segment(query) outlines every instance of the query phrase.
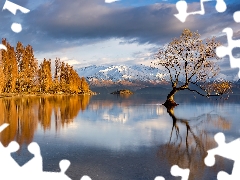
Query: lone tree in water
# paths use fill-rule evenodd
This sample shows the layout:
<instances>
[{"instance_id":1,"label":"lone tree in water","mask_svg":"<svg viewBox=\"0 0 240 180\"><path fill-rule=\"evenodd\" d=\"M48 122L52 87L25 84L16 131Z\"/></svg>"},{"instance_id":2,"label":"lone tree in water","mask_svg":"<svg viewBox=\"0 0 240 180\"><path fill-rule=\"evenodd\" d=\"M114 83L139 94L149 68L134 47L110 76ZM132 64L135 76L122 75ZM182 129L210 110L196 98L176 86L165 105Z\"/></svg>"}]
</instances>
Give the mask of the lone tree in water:
<instances>
[{"instance_id":1,"label":"lone tree in water","mask_svg":"<svg viewBox=\"0 0 240 180\"><path fill-rule=\"evenodd\" d=\"M172 88L171 92L168 94L166 102L163 104L167 107L175 106L177 105L174 99L174 95L179 91L184 90L188 90L196 93L202 96L208 97L213 96L221 96L227 94L231 92L231 85L228 81L214 79L218 74L220 70L219 67L213 60L218 60L219 58L216 54L215 49L221 44L216 41L214 37L209 39L204 40L204 41L200 39L200 34L197 32L192 32L188 29L184 29L180 37L174 39L167 45L159 50L156 56L155 66L163 66L166 71L166 78L171 82Z\"/></svg>"}]
</instances>

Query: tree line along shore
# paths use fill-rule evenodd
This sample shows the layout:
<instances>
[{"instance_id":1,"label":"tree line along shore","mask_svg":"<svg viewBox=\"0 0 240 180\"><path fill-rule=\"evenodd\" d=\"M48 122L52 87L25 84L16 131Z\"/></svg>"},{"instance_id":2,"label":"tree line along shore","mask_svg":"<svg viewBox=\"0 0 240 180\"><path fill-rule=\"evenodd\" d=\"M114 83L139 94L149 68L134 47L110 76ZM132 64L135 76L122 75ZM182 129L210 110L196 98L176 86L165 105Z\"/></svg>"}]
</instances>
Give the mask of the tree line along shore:
<instances>
[{"instance_id":1,"label":"tree line along shore","mask_svg":"<svg viewBox=\"0 0 240 180\"><path fill-rule=\"evenodd\" d=\"M89 86L85 78L79 76L72 66L68 64L63 62L58 58L56 58L53 66L51 59L45 59L39 64L37 59L35 58L33 49L31 45L28 45L24 47L22 43L19 41L14 49L6 39L2 39L2 44L7 47L7 51L0 49L0 96L18 95L31 94L90 94L88 95L94 94L89 88Z\"/></svg>"}]
</instances>

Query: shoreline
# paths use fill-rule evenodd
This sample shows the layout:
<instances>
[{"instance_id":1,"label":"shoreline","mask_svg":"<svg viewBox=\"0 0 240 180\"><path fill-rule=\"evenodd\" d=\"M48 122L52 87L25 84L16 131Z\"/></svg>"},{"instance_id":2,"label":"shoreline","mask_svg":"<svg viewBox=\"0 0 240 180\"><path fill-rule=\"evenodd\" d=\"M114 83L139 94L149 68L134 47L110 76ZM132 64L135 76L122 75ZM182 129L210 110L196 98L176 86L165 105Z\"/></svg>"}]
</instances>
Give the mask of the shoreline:
<instances>
[{"instance_id":1,"label":"shoreline","mask_svg":"<svg viewBox=\"0 0 240 180\"><path fill-rule=\"evenodd\" d=\"M89 93L85 93L81 94L75 93L2 93L0 94L0 98L19 97L29 97L44 96L67 96L72 95L89 96L96 95L99 93L93 92Z\"/></svg>"}]
</instances>

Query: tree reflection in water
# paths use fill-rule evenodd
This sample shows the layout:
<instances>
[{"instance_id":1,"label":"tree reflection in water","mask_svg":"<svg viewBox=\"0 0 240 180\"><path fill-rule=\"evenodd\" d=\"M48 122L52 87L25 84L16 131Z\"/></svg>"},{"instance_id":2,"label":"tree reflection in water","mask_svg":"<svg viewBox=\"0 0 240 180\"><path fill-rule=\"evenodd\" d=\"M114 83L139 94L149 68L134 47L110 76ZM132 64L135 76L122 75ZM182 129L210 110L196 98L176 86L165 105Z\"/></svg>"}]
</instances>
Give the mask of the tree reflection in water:
<instances>
[{"instance_id":1,"label":"tree reflection in water","mask_svg":"<svg viewBox=\"0 0 240 180\"><path fill-rule=\"evenodd\" d=\"M190 168L190 173L189 180L194 179L203 179L203 177L206 166L204 163L204 159L207 154L207 150L211 149L217 146L212 135L208 134L207 130L207 126L211 125L223 130L229 130L231 126L230 122L219 115L213 113L203 114L197 117L189 119L181 118L176 117L174 113L174 107L166 109L173 121L169 142L167 144L161 145L157 154L161 160L166 159L170 166L175 165L175 164L182 168ZM222 159L218 159L217 165L213 167L213 170L216 171L224 166Z\"/></svg>"},{"instance_id":2,"label":"tree reflection in water","mask_svg":"<svg viewBox=\"0 0 240 180\"><path fill-rule=\"evenodd\" d=\"M53 124L51 122L53 114L55 123L54 124L56 132L62 128L72 122L79 112L80 111L84 111L89 103L90 96L81 96L71 95L67 96L63 95L58 95L56 96L41 96L25 97L3 98L0 99L0 112L1 116L0 120L0 124L7 123L11 124L0 134L0 140L5 147L12 141L17 141L21 145L24 143L28 144L32 142L35 132L39 123L44 131L49 130Z\"/></svg>"}]
</instances>

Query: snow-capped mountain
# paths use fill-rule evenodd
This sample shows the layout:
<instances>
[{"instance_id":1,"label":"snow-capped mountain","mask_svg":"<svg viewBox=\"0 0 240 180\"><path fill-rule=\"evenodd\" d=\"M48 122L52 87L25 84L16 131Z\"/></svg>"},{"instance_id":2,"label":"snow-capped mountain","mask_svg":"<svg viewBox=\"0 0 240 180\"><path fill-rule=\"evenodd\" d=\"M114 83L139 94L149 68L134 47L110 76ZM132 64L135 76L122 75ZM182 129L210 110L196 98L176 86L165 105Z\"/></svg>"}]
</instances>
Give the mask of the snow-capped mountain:
<instances>
[{"instance_id":1,"label":"snow-capped mountain","mask_svg":"<svg viewBox=\"0 0 240 180\"><path fill-rule=\"evenodd\" d=\"M161 73L159 69L146 66L142 65L138 65L128 66L124 65L114 66L101 66L91 65L93 66L83 67L85 68L80 68L76 70L80 77L85 77L88 81L95 80L110 80L115 82L118 81L153 81L160 80L163 78L163 74Z\"/></svg>"}]
</instances>

